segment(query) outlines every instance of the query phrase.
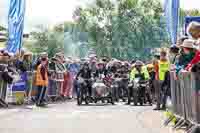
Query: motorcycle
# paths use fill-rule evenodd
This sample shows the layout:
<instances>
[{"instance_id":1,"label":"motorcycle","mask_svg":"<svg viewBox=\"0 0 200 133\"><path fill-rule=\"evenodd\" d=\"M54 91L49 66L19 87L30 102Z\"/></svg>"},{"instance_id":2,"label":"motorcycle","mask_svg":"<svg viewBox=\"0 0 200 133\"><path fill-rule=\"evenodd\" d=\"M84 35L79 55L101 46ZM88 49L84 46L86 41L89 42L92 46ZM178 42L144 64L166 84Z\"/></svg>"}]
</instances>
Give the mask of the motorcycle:
<instances>
[{"instance_id":1,"label":"motorcycle","mask_svg":"<svg viewBox=\"0 0 200 133\"><path fill-rule=\"evenodd\" d=\"M148 81L142 80L139 78L135 78L134 80L129 82L128 89L128 104L131 104L132 101L136 107L138 104L139 102L141 106L147 103L145 102L148 101L151 106L152 102L148 87Z\"/></svg>"},{"instance_id":2,"label":"motorcycle","mask_svg":"<svg viewBox=\"0 0 200 133\"><path fill-rule=\"evenodd\" d=\"M89 87L88 89L89 83L90 85L92 81L90 80L92 79L88 79L78 78L78 84L79 88L78 86L77 99L77 104L80 105L81 105L84 100L85 102L85 104L88 105L89 103L90 98L89 91Z\"/></svg>"},{"instance_id":3,"label":"motorcycle","mask_svg":"<svg viewBox=\"0 0 200 133\"><path fill-rule=\"evenodd\" d=\"M96 103L101 100L103 104L105 101L103 100L107 100L107 103L112 103L110 104L114 105L114 96L113 89L105 84L105 83L104 79L96 79L96 80L92 87L93 93L93 98L95 103Z\"/></svg>"},{"instance_id":4,"label":"motorcycle","mask_svg":"<svg viewBox=\"0 0 200 133\"><path fill-rule=\"evenodd\" d=\"M124 102L126 102L128 96L128 92L127 88L128 84L128 78L116 78L114 82L116 83L114 83L115 89L115 94L117 103L120 99Z\"/></svg>"},{"instance_id":5,"label":"motorcycle","mask_svg":"<svg viewBox=\"0 0 200 133\"><path fill-rule=\"evenodd\" d=\"M96 78L92 77L92 79L87 79L79 78L78 81L79 87L77 97L77 104L80 105L81 105L84 100L85 102L85 104L88 105L90 103L97 103L98 101L102 101L103 104L105 99L106 100L113 105L114 105L114 97L113 92L111 87L105 85L105 81L104 79L105 77L101 75L99 78ZM91 86L92 91L90 95L88 86Z\"/></svg>"}]
</instances>

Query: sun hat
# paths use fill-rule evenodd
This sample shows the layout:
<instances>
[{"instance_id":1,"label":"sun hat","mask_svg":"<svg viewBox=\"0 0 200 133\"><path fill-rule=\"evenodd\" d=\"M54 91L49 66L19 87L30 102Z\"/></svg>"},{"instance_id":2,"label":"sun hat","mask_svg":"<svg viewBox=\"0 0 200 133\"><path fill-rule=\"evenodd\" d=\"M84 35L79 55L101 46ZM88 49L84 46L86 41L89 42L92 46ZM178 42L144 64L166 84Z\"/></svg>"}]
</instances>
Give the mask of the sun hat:
<instances>
[{"instance_id":1,"label":"sun hat","mask_svg":"<svg viewBox=\"0 0 200 133\"><path fill-rule=\"evenodd\" d=\"M190 23L187 28L187 33L193 37L195 39L196 39L200 38L200 23L198 22L193 21L193 22Z\"/></svg>"},{"instance_id":2,"label":"sun hat","mask_svg":"<svg viewBox=\"0 0 200 133\"><path fill-rule=\"evenodd\" d=\"M190 38L187 36L181 35L183 36L181 36L178 38L175 46L177 47L181 47L179 46L182 45L185 40Z\"/></svg>"},{"instance_id":3,"label":"sun hat","mask_svg":"<svg viewBox=\"0 0 200 133\"><path fill-rule=\"evenodd\" d=\"M186 39L183 43L183 44L179 46L183 48L188 48L195 49L195 44L194 46L195 42L195 41L191 39Z\"/></svg>"}]
</instances>

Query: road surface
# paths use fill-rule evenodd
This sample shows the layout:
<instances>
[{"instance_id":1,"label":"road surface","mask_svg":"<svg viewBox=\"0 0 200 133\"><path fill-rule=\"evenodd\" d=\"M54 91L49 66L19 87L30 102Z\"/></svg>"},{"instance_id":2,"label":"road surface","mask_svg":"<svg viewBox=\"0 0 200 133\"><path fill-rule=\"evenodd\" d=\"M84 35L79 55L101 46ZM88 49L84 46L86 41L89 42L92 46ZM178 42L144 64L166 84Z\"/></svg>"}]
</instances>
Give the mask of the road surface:
<instances>
[{"instance_id":1,"label":"road surface","mask_svg":"<svg viewBox=\"0 0 200 133\"><path fill-rule=\"evenodd\" d=\"M77 106L75 102L68 102L56 104L52 104L47 107L49 108L38 108L34 106L19 107L10 109L0 109L0 133L167 133L172 132L162 127L162 117L161 113L152 111L152 107L149 106L139 107L124 105L124 103L119 103L115 106L109 105L103 105L99 104L96 106L92 105L88 106Z\"/></svg>"}]
</instances>

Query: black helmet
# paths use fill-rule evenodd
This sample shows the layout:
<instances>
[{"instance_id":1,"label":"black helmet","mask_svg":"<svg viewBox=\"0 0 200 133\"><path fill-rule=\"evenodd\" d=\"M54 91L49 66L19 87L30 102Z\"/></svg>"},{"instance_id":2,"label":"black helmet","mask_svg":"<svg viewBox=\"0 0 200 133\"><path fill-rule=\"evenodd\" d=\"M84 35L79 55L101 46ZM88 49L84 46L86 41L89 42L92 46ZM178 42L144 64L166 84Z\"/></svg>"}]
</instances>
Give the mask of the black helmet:
<instances>
[{"instance_id":1,"label":"black helmet","mask_svg":"<svg viewBox=\"0 0 200 133\"><path fill-rule=\"evenodd\" d=\"M83 64L85 66L89 66L89 63L85 61Z\"/></svg>"},{"instance_id":2,"label":"black helmet","mask_svg":"<svg viewBox=\"0 0 200 133\"><path fill-rule=\"evenodd\" d=\"M133 64L137 61L133 59L131 62L131 64Z\"/></svg>"},{"instance_id":3,"label":"black helmet","mask_svg":"<svg viewBox=\"0 0 200 133\"><path fill-rule=\"evenodd\" d=\"M173 53L179 53L179 46L178 48L175 44L175 46L171 46L170 48L170 52Z\"/></svg>"}]
</instances>

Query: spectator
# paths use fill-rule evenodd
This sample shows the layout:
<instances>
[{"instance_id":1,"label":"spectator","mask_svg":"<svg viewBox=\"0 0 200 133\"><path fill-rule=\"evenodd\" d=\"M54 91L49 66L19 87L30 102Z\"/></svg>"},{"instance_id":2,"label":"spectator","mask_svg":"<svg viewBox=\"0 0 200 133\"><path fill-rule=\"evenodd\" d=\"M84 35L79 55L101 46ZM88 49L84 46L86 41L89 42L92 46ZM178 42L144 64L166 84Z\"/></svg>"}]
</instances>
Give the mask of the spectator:
<instances>
[{"instance_id":1,"label":"spectator","mask_svg":"<svg viewBox=\"0 0 200 133\"><path fill-rule=\"evenodd\" d=\"M42 58L41 60L41 64L37 67L36 78L36 85L38 90L36 100L36 106L45 106L46 104L44 103L45 99L45 95L48 84L48 80L47 67L47 60L46 58Z\"/></svg>"},{"instance_id":2,"label":"spectator","mask_svg":"<svg viewBox=\"0 0 200 133\"><path fill-rule=\"evenodd\" d=\"M190 62L191 62L195 55L195 53L194 40L188 39L187 39L182 43L184 44L180 45L181 50L180 52L180 56L178 58L177 62L175 63L176 67L176 71L177 73L181 70L185 69Z\"/></svg>"},{"instance_id":3,"label":"spectator","mask_svg":"<svg viewBox=\"0 0 200 133\"><path fill-rule=\"evenodd\" d=\"M200 50L198 50L196 49L194 58L192 59L190 63L189 63L185 69L186 71L190 71L192 67L196 64L200 62ZM199 44L198 43L198 45L199 45Z\"/></svg>"},{"instance_id":4,"label":"spectator","mask_svg":"<svg viewBox=\"0 0 200 133\"><path fill-rule=\"evenodd\" d=\"M156 83L155 88L156 97L157 107L153 110L160 110L161 108L160 109L161 101L161 95L162 85L165 79L165 76L168 71L169 71L170 65L170 64L167 58L167 52L163 50L162 50L160 54L160 60L158 62L158 67L156 71L158 71L157 79L155 85ZM162 105L164 106L166 105ZM161 107L163 108L165 107Z\"/></svg>"},{"instance_id":5,"label":"spectator","mask_svg":"<svg viewBox=\"0 0 200 133\"><path fill-rule=\"evenodd\" d=\"M200 36L200 23L196 22L191 22L189 25L187 30L190 35L193 35L191 36L195 39L198 39L197 44L196 42L198 49L200 45L200 40L199 42ZM192 67L196 64L200 62L200 50L196 50L195 56L192 60L187 66L187 67L184 69L188 71L191 70Z\"/></svg>"},{"instance_id":6,"label":"spectator","mask_svg":"<svg viewBox=\"0 0 200 133\"><path fill-rule=\"evenodd\" d=\"M25 53L23 59L23 63L27 71L31 71L32 69L32 53Z\"/></svg>"}]
</instances>

